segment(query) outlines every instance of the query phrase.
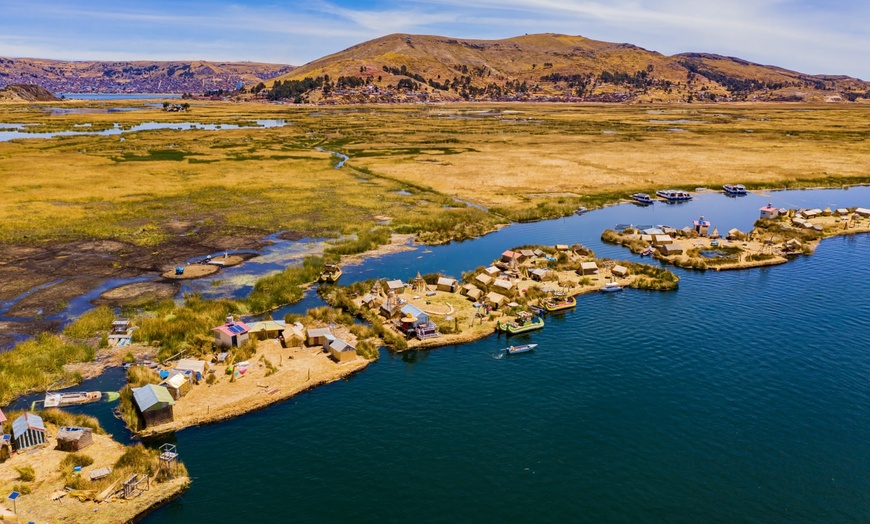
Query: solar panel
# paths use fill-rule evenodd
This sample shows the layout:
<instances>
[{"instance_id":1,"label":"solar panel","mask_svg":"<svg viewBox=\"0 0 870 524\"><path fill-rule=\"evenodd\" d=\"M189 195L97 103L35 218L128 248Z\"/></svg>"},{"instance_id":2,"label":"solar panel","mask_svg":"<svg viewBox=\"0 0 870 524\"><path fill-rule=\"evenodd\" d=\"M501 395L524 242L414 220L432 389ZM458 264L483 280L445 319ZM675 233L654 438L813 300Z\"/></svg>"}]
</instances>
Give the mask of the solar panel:
<instances>
[{"instance_id":1,"label":"solar panel","mask_svg":"<svg viewBox=\"0 0 870 524\"><path fill-rule=\"evenodd\" d=\"M232 333L237 334L241 333L245 331L244 327L238 325L234 325L229 327Z\"/></svg>"}]
</instances>

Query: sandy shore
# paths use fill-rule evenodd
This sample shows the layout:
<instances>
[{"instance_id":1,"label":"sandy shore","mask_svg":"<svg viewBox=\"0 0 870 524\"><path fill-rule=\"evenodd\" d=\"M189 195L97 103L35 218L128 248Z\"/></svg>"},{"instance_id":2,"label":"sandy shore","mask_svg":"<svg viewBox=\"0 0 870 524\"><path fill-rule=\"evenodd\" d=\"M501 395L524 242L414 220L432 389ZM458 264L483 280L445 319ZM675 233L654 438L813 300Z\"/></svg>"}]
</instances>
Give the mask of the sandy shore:
<instances>
[{"instance_id":1,"label":"sandy shore","mask_svg":"<svg viewBox=\"0 0 870 524\"><path fill-rule=\"evenodd\" d=\"M211 263L203 263L183 265L184 271L182 275L177 275L174 268L167 270L162 273L162 277L172 280L183 280L199 278L216 273L225 267L231 267L239 264L253 257L255 255L230 255L225 257L221 256L213 258Z\"/></svg>"},{"instance_id":2,"label":"sandy shore","mask_svg":"<svg viewBox=\"0 0 870 524\"><path fill-rule=\"evenodd\" d=\"M57 500L51 500L52 494L63 491L64 481L59 471L59 464L69 454L55 449L55 439L49 439L48 444L31 452L16 454L0 466L0 487L4 494L0 511L2 516L4 504L7 510L12 510L12 503L4 497L12 491L12 486L19 483L16 467L31 466L35 473L35 480L29 483L32 493L19 496L15 505L19 522L49 522L110 524L132 522L142 515L181 494L189 485L188 477L180 477L161 484L151 481L150 488L139 496L130 500L108 499L99 503L91 501L84 502L65 496ZM83 475L102 467L114 465L126 448L106 435L93 435L93 443L80 452L93 458L95 463L82 469ZM52 435L57 433L56 428L50 428Z\"/></svg>"},{"instance_id":3,"label":"sandy shore","mask_svg":"<svg viewBox=\"0 0 870 524\"><path fill-rule=\"evenodd\" d=\"M174 422L144 429L137 434L144 437L176 431L188 427L213 423L239 416L287 399L309 389L345 378L367 367L370 362L362 357L343 363L336 363L320 348L282 348L275 339L259 342L257 354L251 359L247 372L231 381L231 376L225 374L226 365L218 365L213 368L218 381L208 386L204 380L193 387L189 393L177 401L174 407ZM262 358L271 362L278 370L266 377L268 368Z\"/></svg>"}]
</instances>

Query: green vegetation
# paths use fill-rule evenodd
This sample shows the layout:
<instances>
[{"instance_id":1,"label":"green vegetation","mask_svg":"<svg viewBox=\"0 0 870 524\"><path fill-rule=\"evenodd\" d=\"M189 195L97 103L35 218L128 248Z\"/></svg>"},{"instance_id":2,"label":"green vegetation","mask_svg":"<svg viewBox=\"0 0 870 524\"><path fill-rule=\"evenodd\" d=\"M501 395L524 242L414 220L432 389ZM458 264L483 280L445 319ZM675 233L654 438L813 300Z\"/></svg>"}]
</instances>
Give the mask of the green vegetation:
<instances>
[{"instance_id":1,"label":"green vegetation","mask_svg":"<svg viewBox=\"0 0 870 524\"><path fill-rule=\"evenodd\" d=\"M76 414L54 408L49 408L39 412L45 423L50 423L61 427L66 426L91 428L97 434L105 434L105 430L101 426L96 417L91 416L84 414Z\"/></svg>"},{"instance_id":2,"label":"green vegetation","mask_svg":"<svg viewBox=\"0 0 870 524\"><path fill-rule=\"evenodd\" d=\"M81 383L80 374L64 371L64 364L92 361L96 353L94 349L85 345L66 342L61 337L47 333L41 333L33 339L20 343L12 350L0 354L0 374L3 378L0 382L0 404L6 405L19 395L31 391L45 391L51 387L56 388Z\"/></svg>"},{"instance_id":3,"label":"green vegetation","mask_svg":"<svg viewBox=\"0 0 870 524\"><path fill-rule=\"evenodd\" d=\"M36 479L34 468L30 466L23 466L19 467L16 467L15 470L18 474L18 480L24 482L32 482Z\"/></svg>"},{"instance_id":4,"label":"green vegetation","mask_svg":"<svg viewBox=\"0 0 870 524\"><path fill-rule=\"evenodd\" d=\"M115 318L114 312L108 306L101 306L85 313L66 328L63 333L67 337L81 340L96 336L111 329L112 323Z\"/></svg>"},{"instance_id":5,"label":"green vegetation","mask_svg":"<svg viewBox=\"0 0 870 524\"><path fill-rule=\"evenodd\" d=\"M296 302L302 298L304 291L304 286L317 280L323 267L323 260L318 257L306 257L303 261L301 266L292 266L279 273L262 278L257 281L253 290L245 301L246 307L250 312L257 313L264 312L285 304Z\"/></svg>"}]
</instances>

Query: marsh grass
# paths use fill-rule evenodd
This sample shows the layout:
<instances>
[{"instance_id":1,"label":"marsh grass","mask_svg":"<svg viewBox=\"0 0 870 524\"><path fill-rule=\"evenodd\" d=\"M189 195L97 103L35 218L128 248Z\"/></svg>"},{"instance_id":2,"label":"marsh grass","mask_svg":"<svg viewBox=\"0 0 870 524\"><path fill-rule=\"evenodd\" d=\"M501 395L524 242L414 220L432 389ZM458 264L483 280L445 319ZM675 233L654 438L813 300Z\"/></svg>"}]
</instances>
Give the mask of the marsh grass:
<instances>
[{"instance_id":1,"label":"marsh grass","mask_svg":"<svg viewBox=\"0 0 870 524\"><path fill-rule=\"evenodd\" d=\"M53 424L59 427L67 426L91 428L96 434L105 434L105 430L101 426L97 418L95 417L80 413L74 413L54 408L48 408L39 413L45 422Z\"/></svg>"},{"instance_id":2,"label":"marsh grass","mask_svg":"<svg viewBox=\"0 0 870 524\"><path fill-rule=\"evenodd\" d=\"M20 343L12 350L0 354L0 404L5 405L18 396L29 391L45 391L51 387L58 388L75 384L81 382L81 375L65 371L63 365L71 363L86 362L94 359L95 349L86 345L67 342L59 336L42 332L33 339Z\"/></svg>"},{"instance_id":3,"label":"marsh grass","mask_svg":"<svg viewBox=\"0 0 870 524\"><path fill-rule=\"evenodd\" d=\"M110 330L115 317L114 311L110 308L106 306L100 306L85 313L64 329L63 334L67 337L81 340L93 337Z\"/></svg>"}]
</instances>

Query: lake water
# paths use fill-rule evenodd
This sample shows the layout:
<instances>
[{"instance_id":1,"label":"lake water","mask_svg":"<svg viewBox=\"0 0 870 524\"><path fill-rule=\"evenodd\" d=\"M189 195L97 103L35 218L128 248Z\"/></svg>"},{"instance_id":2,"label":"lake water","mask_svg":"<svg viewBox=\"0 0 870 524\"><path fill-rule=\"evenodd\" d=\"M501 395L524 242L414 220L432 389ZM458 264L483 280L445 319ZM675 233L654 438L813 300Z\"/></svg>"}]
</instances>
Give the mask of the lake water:
<instances>
[{"instance_id":1,"label":"lake water","mask_svg":"<svg viewBox=\"0 0 870 524\"><path fill-rule=\"evenodd\" d=\"M209 124L190 122L171 123L167 122L146 122L130 126L122 126L115 123L112 128L101 130L90 130L84 126L79 127L79 130L69 131L57 131L45 132L35 131L40 126L32 127L25 124L5 123L0 123L0 142L16 139L49 139L54 137L92 135L110 136L145 131L168 129L181 131L194 129L210 131L231 130L246 128L265 128L282 127L290 124L282 119L259 119L251 121L251 125L247 126L235 124Z\"/></svg>"},{"instance_id":2,"label":"lake water","mask_svg":"<svg viewBox=\"0 0 870 524\"><path fill-rule=\"evenodd\" d=\"M400 355L387 354L362 373L229 422L181 431L172 437L194 480L189 492L144 519L146 523L255 521L352 522L865 522L870 520L870 356L865 340L870 316L870 235L826 239L815 254L780 266L736 272L679 272L680 290L669 293L636 291L581 296L574 311L548 316L545 330L513 338L510 343L539 343L535 352L505 357L499 352L509 341L495 335L474 343ZM600 256L640 260L626 250L599 242L600 231L617 223L682 227L703 214L723 233L732 227L749 230L763 204L790 207L869 206L870 187L842 191L792 191L733 198L711 193L681 205L618 206L553 221L514 225L480 239L395 254L345 267L341 283L376 277L402 278L437 271L452 275L489 263L504 250L522 244L584 243ZM126 435L102 404L89 406L123 440ZM305 306L317 305L317 297L309 294Z\"/></svg>"},{"instance_id":3,"label":"lake water","mask_svg":"<svg viewBox=\"0 0 870 524\"><path fill-rule=\"evenodd\" d=\"M63 97L67 99L112 101L113 100L132 100L175 99L180 99L182 94L156 93L59 93L57 97Z\"/></svg>"}]
</instances>

